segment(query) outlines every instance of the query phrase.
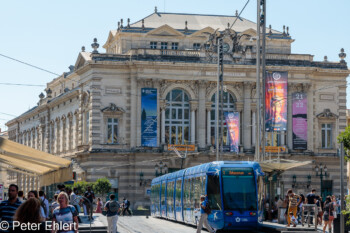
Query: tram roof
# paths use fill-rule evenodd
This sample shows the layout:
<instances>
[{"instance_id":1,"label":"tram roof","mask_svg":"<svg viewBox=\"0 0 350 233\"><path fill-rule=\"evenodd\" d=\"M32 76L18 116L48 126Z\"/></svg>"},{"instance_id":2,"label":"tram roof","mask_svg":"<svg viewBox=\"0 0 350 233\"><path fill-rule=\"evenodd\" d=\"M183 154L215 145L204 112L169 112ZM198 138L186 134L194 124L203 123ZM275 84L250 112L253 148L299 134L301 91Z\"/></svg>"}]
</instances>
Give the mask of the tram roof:
<instances>
[{"instance_id":1,"label":"tram roof","mask_svg":"<svg viewBox=\"0 0 350 233\"><path fill-rule=\"evenodd\" d=\"M215 162L206 163L192 167L183 169L182 170L167 174L164 175L156 178L152 180L152 184L154 183L158 183L165 180L171 180L176 179L185 175L187 176L191 176L196 174L207 173L215 173L220 170L221 167L252 167L255 171L257 168L259 173L262 173L260 166L257 162L243 161L213 161Z\"/></svg>"}]
</instances>

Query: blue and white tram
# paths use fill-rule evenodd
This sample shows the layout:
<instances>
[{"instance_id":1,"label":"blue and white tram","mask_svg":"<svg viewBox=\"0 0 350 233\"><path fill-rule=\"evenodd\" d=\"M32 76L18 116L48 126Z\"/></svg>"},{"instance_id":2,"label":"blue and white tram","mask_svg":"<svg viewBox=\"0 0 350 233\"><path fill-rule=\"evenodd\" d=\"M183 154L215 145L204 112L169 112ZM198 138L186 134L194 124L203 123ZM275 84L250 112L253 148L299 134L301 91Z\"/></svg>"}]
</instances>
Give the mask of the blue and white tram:
<instances>
[{"instance_id":1,"label":"blue and white tram","mask_svg":"<svg viewBox=\"0 0 350 233\"><path fill-rule=\"evenodd\" d=\"M185 169L158 177L152 180L151 187L151 216L160 217L196 225L200 215L200 195L207 195L212 212L208 217L208 221L211 226L216 229L230 230L231 229L254 230L259 227L259 223L262 219L263 180L262 176L264 175L259 164L255 162L231 161L221 161L208 163Z\"/></svg>"}]
</instances>

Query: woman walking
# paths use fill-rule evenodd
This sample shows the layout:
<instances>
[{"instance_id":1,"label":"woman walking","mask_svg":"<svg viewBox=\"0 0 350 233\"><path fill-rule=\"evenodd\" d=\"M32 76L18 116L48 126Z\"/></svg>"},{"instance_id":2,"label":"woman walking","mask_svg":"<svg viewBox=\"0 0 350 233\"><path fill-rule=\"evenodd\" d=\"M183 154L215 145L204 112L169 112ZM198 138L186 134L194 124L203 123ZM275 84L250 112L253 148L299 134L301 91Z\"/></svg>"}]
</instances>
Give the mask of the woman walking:
<instances>
[{"instance_id":1,"label":"woman walking","mask_svg":"<svg viewBox=\"0 0 350 233\"><path fill-rule=\"evenodd\" d=\"M58 200L59 206L53 212L52 229L52 233L58 232L73 233L77 233L78 231L78 218L77 216L78 214L75 207L71 205L68 204L69 200L68 196L65 192L61 192L58 196ZM60 227L62 227L65 229L60 229ZM68 230L66 229L69 228Z\"/></svg>"},{"instance_id":2,"label":"woman walking","mask_svg":"<svg viewBox=\"0 0 350 233\"><path fill-rule=\"evenodd\" d=\"M323 218L324 222L323 233L325 233L327 226L328 224L329 232L331 232L332 227L332 223L334 219L333 210L334 212L334 207L330 196L327 196L324 206L324 211Z\"/></svg>"},{"instance_id":3,"label":"woman walking","mask_svg":"<svg viewBox=\"0 0 350 233\"><path fill-rule=\"evenodd\" d=\"M23 232L33 232L44 233L48 233L48 231L44 229L46 228L45 223L41 217L40 212L41 203L40 202L37 198L29 198L28 200L21 205L19 207L16 212L14 217L14 221L20 222L19 226L15 227L12 231L16 233ZM22 224L34 226L39 228L28 229L24 230L20 227Z\"/></svg>"},{"instance_id":4,"label":"woman walking","mask_svg":"<svg viewBox=\"0 0 350 233\"><path fill-rule=\"evenodd\" d=\"M97 206L95 212L98 213L102 213L102 208L103 204L101 199L99 196L97 199Z\"/></svg>"}]
</instances>

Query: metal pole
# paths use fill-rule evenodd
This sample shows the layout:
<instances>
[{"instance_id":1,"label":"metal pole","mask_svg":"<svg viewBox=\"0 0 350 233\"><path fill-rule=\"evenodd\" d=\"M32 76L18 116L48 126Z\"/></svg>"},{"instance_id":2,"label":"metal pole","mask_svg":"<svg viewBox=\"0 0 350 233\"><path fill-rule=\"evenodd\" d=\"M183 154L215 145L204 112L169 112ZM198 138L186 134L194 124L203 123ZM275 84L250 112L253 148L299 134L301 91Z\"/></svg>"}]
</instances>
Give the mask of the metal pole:
<instances>
[{"instance_id":1,"label":"metal pole","mask_svg":"<svg viewBox=\"0 0 350 233\"><path fill-rule=\"evenodd\" d=\"M263 4L263 10L261 16L263 19L263 24L261 25L262 29L262 83L263 87L262 94L263 103L262 113L263 111L262 118L262 130L263 128L262 139L263 144L262 147L262 160L266 159L265 158L265 150L266 140L265 117L265 113L266 109L265 100L265 92L266 84L265 86L266 72L266 62L265 58L266 50L265 51L266 43L266 0L262 0Z\"/></svg>"},{"instance_id":2,"label":"metal pole","mask_svg":"<svg viewBox=\"0 0 350 233\"><path fill-rule=\"evenodd\" d=\"M216 117L215 115L216 123L216 134L215 132L216 138L216 160L219 161L219 145L220 147L219 138L219 98L220 80L220 50L221 38L218 38L217 45L218 64L218 71L217 84L216 101Z\"/></svg>"},{"instance_id":3,"label":"metal pole","mask_svg":"<svg viewBox=\"0 0 350 233\"><path fill-rule=\"evenodd\" d=\"M223 94L224 96L223 89L223 57L224 55L222 53L222 61L219 68L220 68L220 76L221 88L220 97L221 101L220 122L220 129L221 133L220 138L220 152L222 155L223 151L223 146L224 128L224 124L223 126L224 121L223 102ZM220 45L221 47L223 42L221 38L220 42L222 43ZM221 52L223 52L222 50Z\"/></svg>"},{"instance_id":4,"label":"metal pole","mask_svg":"<svg viewBox=\"0 0 350 233\"><path fill-rule=\"evenodd\" d=\"M257 131L256 144L255 153L256 157L256 161L260 162L260 138L261 126L260 122L261 114L261 109L260 88L260 0L257 0L257 35L256 56L256 91L258 100L257 103L257 121L256 119L257 128L256 126Z\"/></svg>"},{"instance_id":5,"label":"metal pole","mask_svg":"<svg viewBox=\"0 0 350 233\"><path fill-rule=\"evenodd\" d=\"M344 209L344 155L345 157L344 148L344 144L342 141L341 146L340 163L340 178L341 176L340 184L341 188L340 186L341 193L340 198L341 204L340 221L340 232L343 233L344 233L344 216L342 213L342 212Z\"/></svg>"}]
</instances>

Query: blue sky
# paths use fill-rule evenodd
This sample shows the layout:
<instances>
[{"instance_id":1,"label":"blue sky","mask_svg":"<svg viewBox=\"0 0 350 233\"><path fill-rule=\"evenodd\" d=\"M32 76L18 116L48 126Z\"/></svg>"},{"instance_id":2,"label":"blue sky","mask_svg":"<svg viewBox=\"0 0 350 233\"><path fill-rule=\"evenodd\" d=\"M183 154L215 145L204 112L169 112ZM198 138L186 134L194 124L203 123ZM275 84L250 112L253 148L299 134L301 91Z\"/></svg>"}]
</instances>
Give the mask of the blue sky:
<instances>
[{"instance_id":1,"label":"blue sky","mask_svg":"<svg viewBox=\"0 0 350 233\"><path fill-rule=\"evenodd\" d=\"M162 0L131 0L127 1L111 0L101 0L97 1L85 0L78 0L70 1L66 0L56 1L39 0L25 1L12 0L2 2L0 15L1 29L0 42L1 46L0 53L51 71L60 74L68 71L68 66L74 64L83 44L87 51L92 51L91 45L93 38L97 38L100 45L99 52L104 52L102 47L108 36L109 31L117 28L117 23L122 17L125 23L128 17L134 22L152 13L156 5L160 12L170 12L227 15L234 15L236 10L241 10L248 0L220 0L212 1L206 0L178 1ZM267 25L271 24L274 29L282 31L284 25L289 26L291 37L296 40L292 45L292 53L310 54L315 55L314 60L321 61L326 54L329 61L340 61L338 56L340 48L344 48L347 55L346 61L350 63L350 0L267 0ZM4 130L6 121L13 117L7 114L16 116L36 105L39 99L38 95L43 91L45 85L56 76L33 68L0 56L0 83L13 83L43 85L42 87L14 86L0 85L0 127ZM250 0L245 10L241 16L252 21L256 21L256 0ZM348 97L348 109L350 102Z\"/></svg>"}]
</instances>

